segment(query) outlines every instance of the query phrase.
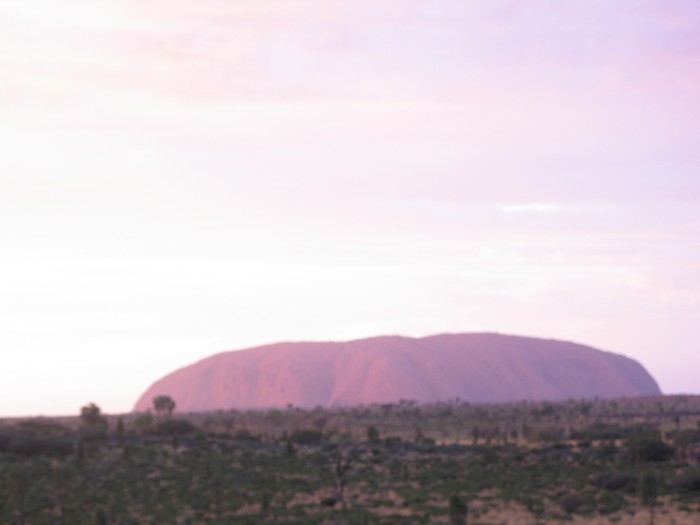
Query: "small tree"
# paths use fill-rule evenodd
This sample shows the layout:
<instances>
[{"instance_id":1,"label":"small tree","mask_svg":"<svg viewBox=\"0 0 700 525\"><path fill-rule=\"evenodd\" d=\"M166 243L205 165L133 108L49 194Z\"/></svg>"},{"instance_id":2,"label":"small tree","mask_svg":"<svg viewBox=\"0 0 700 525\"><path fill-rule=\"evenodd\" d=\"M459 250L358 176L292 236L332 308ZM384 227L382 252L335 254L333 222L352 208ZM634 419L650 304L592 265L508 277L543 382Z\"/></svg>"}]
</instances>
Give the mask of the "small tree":
<instances>
[{"instance_id":1,"label":"small tree","mask_svg":"<svg viewBox=\"0 0 700 525\"><path fill-rule=\"evenodd\" d=\"M96 404L91 402L87 405L81 407L81 411L80 416L82 428L82 436L87 439L92 440L99 440L105 438L108 427L107 419L102 415L101 410Z\"/></svg>"},{"instance_id":2,"label":"small tree","mask_svg":"<svg viewBox=\"0 0 700 525\"><path fill-rule=\"evenodd\" d=\"M175 402L170 396L166 395L160 395L153 398L153 406L155 410L158 414L165 414L170 417L176 406Z\"/></svg>"},{"instance_id":3,"label":"small tree","mask_svg":"<svg viewBox=\"0 0 700 525\"><path fill-rule=\"evenodd\" d=\"M344 492L347 482L347 476L357 455L357 450L350 448L344 447L341 445L332 452L332 456L336 481L335 501L344 504Z\"/></svg>"},{"instance_id":4,"label":"small tree","mask_svg":"<svg viewBox=\"0 0 700 525\"><path fill-rule=\"evenodd\" d=\"M124 422L122 417L119 417L116 424L115 431L116 436L118 441L121 443L121 440L122 442L125 431L125 427Z\"/></svg>"},{"instance_id":5,"label":"small tree","mask_svg":"<svg viewBox=\"0 0 700 525\"><path fill-rule=\"evenodd\" d=\"M85 427L92 427L101 426L107 423L101 414L101 409L94 403L92 402L87 405L81 407L81 412L80 416L81 422Z\"/></svg>"},{"instance_id":6,"label":"small tree","mask_svg":"<svg viewBox=\"0 0 700 525\"><path fill-rule=\"evenodd\" d=\"M645 472L640 475L639 486L641 504L649 509L650 517L650 525L654 525L654 511L656 506L658 494L658 478L651 472Z\"/></svg>"},{"instance_id":7,"label":"small tree","mask_svg":"<svg viewBox=\"0 0 700 525\"><path fill-rule=\"evenodd\" d=\"M374 442L379 441L380 437L380 433L378 429L377 429L375 425L369 425L366 430L367 437L369 441Z\"/></svg>"},{"instance_id":8,"label":"small tree","mask_svg":"<svg viewBox=\"0 0 700 525\"><path fill-rule=\"evenodd\" d=\"M286 442L286 455L291 458L296 456L296 450L293 443L291 439L287 439Z\"/></svg>"},{"instance_id":9,"label":"small tree","mask_svg":"<svg viewBox=\"0 0 700 525\"><path fill-rule=\"evenodd\" d=\"M449 517L451 525L466 525L467 522L468 506L464 499L456 494L449 498Z\"/></svg>"}]
</instances>

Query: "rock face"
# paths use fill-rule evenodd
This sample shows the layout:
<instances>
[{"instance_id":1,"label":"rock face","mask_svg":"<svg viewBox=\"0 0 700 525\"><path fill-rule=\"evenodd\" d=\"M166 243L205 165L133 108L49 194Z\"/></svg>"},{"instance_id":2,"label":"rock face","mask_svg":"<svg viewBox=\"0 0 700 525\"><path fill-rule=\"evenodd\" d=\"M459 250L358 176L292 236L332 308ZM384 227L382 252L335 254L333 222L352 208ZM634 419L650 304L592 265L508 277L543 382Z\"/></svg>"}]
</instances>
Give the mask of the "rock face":
<instances>
[{"instance_id":1,"label":"rock face","mask_svg":"<svg viewBox=\"0 0 700 525\"><path fill-rule=\"evenodd\" d=\"M425 403L459 398L471 402L504 402L526 400L555 400L652 395L660 394L659 387L650 375L638 362L623 356L568 342L486 333L446 334L420 338L385 336L346 342L307 342L281 343L217 354L175 371L156 381L137 401L134 411L143 411L150 407L154 396L169 395L176 401L178 411L204 411L235 408L249 409L293 406L306 407L398 402L403 399Z\"/></svg>"}]
</instances>

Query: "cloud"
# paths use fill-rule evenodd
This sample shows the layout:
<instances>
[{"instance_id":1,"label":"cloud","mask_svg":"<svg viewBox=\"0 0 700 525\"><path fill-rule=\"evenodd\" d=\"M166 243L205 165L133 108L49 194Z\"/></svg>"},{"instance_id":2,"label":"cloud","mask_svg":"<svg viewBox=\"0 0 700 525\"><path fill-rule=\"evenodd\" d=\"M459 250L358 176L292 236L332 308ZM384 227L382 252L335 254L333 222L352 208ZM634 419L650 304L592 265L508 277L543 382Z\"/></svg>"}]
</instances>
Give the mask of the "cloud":
<instances>
[{"instance_id":1,"label":"cloud","mask_svg":"<svg viewBox=\"0 0 700 525\"><path fill-rule=\"evenodd\" d=\"M559 213L567 211L567 207L561 204L545 203L526 203L524 204L514 204L502 205L501 208L502 212L507 213Z\"/></svg>"}]
</instances>

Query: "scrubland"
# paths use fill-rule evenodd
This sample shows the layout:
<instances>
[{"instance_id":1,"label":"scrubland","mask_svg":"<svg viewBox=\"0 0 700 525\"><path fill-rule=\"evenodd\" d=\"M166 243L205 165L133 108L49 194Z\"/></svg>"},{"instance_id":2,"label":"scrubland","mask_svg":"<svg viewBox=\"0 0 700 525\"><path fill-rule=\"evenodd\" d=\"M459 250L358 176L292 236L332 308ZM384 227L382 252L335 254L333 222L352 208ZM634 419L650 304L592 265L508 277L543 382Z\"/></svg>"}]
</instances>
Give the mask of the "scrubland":
<instances>
[{"instance_id":1,"label":"scrubland","mask_svg":"<svg viewBox=\"0 0 700 525\"><path fill-rule=\"evenodd\" d=\"M700 518L700 397L674 396L631 399L475 405L458 400L426 406L411 402L343 408L303 410L291 406L274 410L180 414L170 406L142 414L104 415L95 404L86 405L78 417L0 420L0 523L35 524L270 524L542 524L546 523L646 525L653 518L655 524L698 525Z\"/></svg>"}]
</instances>

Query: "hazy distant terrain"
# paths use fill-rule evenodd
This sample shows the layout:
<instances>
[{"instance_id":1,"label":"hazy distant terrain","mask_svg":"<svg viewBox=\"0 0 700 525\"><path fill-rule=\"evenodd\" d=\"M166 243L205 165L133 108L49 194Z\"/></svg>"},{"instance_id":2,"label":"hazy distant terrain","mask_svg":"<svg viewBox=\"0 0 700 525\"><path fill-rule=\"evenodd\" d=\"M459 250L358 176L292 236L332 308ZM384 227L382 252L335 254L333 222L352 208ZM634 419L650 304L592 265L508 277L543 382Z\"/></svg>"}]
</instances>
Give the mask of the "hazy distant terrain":
<instances>
[{"instance_id":1,"label":"hazy distant terrain","mask_svg":"<svg viewBox=\"0 0 700 525\"><path fill-rule=\"evenodd\" d=\"M658 384L639 363L626 357L570 342L486 333L446 334L420 338L385 336L346 342L309 342L281 343L218 354L178 370L156 381L140 398L134 407L135 411L147 410L156 395L171 395L181 411L202 411L235 408L265 408L292 405L302 407L325 407L415 400L422 403L459 399L471 402L504 402L526 400L554 400L629 397L660 394Z\"/></svg>"}]
</instances>

